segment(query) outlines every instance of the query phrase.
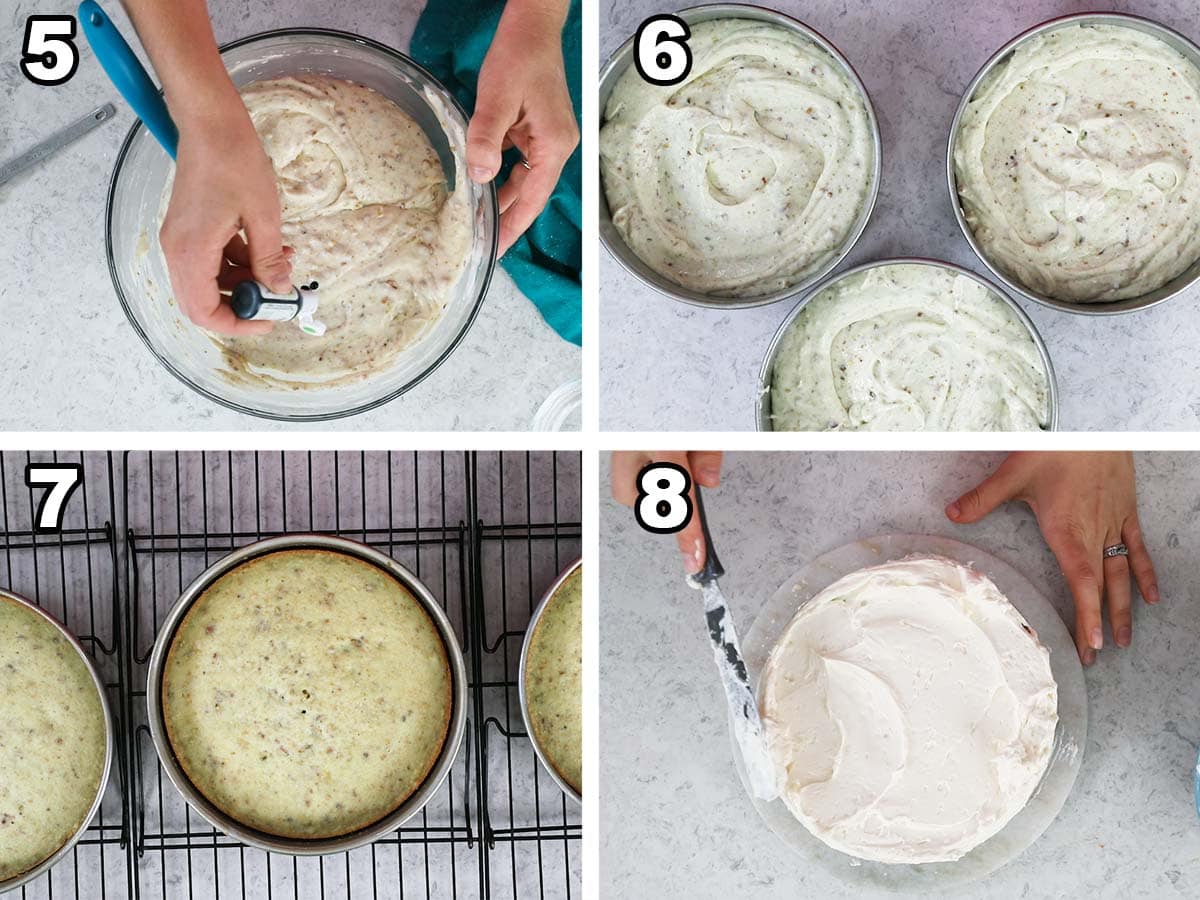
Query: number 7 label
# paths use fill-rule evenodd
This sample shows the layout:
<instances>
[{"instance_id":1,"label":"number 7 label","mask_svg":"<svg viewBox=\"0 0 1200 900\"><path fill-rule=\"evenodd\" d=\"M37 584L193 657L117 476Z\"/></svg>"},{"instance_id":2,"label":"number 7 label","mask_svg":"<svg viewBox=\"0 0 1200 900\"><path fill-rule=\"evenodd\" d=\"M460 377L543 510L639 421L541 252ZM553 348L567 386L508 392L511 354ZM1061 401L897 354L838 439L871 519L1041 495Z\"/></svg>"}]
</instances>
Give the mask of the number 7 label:
<instances>
[{"instance_id":1,"label":"number 7 label","mask_svg":"<svg viewBox=\"0 0 1200 900\"><path fill-rule=\"evenodd\" d=\"M35 533L61 532L67 503L74 491L82 481L83 468L81 463L29 463L25 470L25 484L31 488L44 486L49 488L43 495L35 516Z\"/></svg>"}]
</instances>

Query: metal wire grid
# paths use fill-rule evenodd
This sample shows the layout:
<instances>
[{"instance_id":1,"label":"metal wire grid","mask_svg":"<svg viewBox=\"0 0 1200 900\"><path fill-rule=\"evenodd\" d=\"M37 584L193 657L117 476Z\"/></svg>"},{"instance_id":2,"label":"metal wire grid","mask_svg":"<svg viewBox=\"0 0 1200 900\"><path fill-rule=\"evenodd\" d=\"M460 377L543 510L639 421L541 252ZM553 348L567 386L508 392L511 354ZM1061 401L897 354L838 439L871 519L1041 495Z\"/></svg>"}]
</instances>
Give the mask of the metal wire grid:
<instances>
[{"instance_id":1,"label":"metal wire grid","mask_svg":"<svg viewBox=\"0 0 1200 900\"><path fill-rule=\"evenodd\" d=\"M480 625L474 667L479 674L475 717L481 725L478 787L483 839L482 865L487 896L503 897L570 897L579 895L581 823L579 805L565 796L537 760L522 720L517 685L519 661L528 621L546 589L566 566L581 556L580 455L572 453L534 455L507 453L473 456L470 461L475 615Z\"/></svg>"},{"instance_id":2,"label":"metal wire grid","mask_svg":"<svg viewBox=\"0 0 1200 900\"><path fill-rule=\"evenodd\" d=\"M525 497L551 497L549 507L525 503L523 516L503 501L504 480L521 474L508 457L468 454L132 454L124 459L124 521L142 525L127 534L129 681L132 697L131 812L136 855L136 897L477 897L510 896L564 897L579 894L578 813L537 766L521 730L512 674L520 647L515 637L536 600L532 581L523 592L523 619L510 606L509 582L495 582L485 564L484 545L524 541L526 568L548 586L563 565L579 553L579 524L560 522L580 509L579 455L524 454ZM470 693L466 739L450 777L424 811L388 838L349 854L304 859L264 853L227 838L192 813L159 768L145 721L145 665L159 622L185 585L225 552L263 537L298 531L335 533L373 545L410 568L441 598L466 654ZM498 799L487 778L500 764L496 739L485 755L477 752L493 726L504 738L504 762L509 774ZM490 860L497 841L523 848L510 854L507 879L494 880ZM486 682L478 675L503 645L503 680ZM498 525L492 525L494 485L486 477L494 464L502 474ZM493 829L490 810L508 807L507 827ZM499 616L501 645L488 641L483 632ZM522 771L529 772L532 800L522 795ZM531 489L529 475L544 469L553 483L535 478ZM478 472L484 471L486 488L479 490ZM501 703L492 695L498 687L506 695ZM522 769L522 752L533 769Z\"/></svg>"},{"instance_id":3,"label":"metal wire grid","mask_svg":"<svg viewBox=\"0 0 1200 900\"><path fill-rule=\"evenodd\" d=\"M125 781L129 692L123 660L125 653L117 577L117 552L114 527L113 462L110 454L28 453L0 453L0 577L7 588L40 606L66 625L90 653L108 692L116 738L111 778L97 816L70 854L47 872L8 896L26 898L84 897L93 898L130 898L134 892L134 871L129 858L130 819ZM82 465L83 481L69 501L60 534L39 534L31 529L43 489L33 490L25 485L25 466L31 462L77 462Z\"/></svg>"}]
</instances>

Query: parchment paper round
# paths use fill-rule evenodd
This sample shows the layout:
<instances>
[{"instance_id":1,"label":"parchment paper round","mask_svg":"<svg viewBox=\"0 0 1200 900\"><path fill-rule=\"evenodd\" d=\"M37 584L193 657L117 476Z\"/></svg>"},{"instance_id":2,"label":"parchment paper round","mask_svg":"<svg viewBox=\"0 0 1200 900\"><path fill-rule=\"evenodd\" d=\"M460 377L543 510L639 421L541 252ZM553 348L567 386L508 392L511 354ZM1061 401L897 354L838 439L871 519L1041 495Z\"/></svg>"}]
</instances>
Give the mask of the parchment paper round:
<instances>
[{"instance_id":1,"label":"parchment paper round","mask_svg":"<svg viewBox=\"0 0 1200 900\"><path fill-rule=\"evenodd\" d=\"M850 572L917 554L938 555L971 566L989 577L1017 608L1049 650L1052 673L1058 685L1058 723L1049 765L1028 803L1001 831L954 863L889 864L857 859L831 848L810 833L778 799L768 803L755 798L748 787L739 752L734 744L735 766L749 797L766 824L810 865L817 865L844 881L894 891L938 890L977 881L1014 859L1040 836L1060 811L1073 786L1081 761L1087 733L1087 701L1082 669L1071 636L1055 609L1025 577L1006 563L979 548L943 537L897 534L855 541L814 559L778 589L759 613L741 645L755 691L759 690L759 676L775 643L800 607L827 586Z\"/></svg>"}]
</instances>

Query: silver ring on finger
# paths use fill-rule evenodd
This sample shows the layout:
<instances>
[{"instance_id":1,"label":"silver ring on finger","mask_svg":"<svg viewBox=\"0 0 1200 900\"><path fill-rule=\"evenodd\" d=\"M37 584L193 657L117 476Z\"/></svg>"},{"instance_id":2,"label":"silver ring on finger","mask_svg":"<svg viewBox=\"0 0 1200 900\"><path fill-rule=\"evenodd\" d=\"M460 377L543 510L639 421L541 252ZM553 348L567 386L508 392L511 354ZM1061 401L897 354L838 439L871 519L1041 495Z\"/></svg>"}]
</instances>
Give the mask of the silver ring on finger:
<instances>
[{"instance_id":1,"label":"silver ring on finger","mask_svg":"<svg viewBox=\"0 0 1200 900\"><path fill-rule=\"evenodd\" d=\"M522 156L520 159L520 164L527 170L531 170L532 166L528 160Z\"/></svg>"},{"instance_id":2,"label":"silver ring on finger","mask_svg":"<svg viewBox=\"0 0 1200 900\"><path fill-rule=\"evenodd\" d=\"M1129 555L1129 551L1125 543L1117 543L1103 549L1103 555L1105 559Z\"/></svg>"}]
</instances>

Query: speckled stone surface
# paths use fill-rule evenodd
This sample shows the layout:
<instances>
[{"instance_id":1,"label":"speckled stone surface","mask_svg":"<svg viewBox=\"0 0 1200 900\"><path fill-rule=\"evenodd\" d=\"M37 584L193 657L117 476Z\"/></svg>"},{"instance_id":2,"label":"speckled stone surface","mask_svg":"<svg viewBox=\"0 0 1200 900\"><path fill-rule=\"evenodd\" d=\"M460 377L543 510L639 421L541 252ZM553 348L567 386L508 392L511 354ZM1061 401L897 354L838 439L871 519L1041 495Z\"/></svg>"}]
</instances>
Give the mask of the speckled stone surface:
<instances>
[{"instance_id":1,"label":"speckled stone surface","mask_svg":"<svg viewBox=\"0 0 1200 900\"><path fill-rule=\"evenodd\" d=\"M0 243L0 328L5 336L5 390L0 397L0 428L15 430L284 430L526 430L541 402L560 384L581 377L580 350L557 337L499 267L478 318L461 345L435 373L409 393L373 412L325 425L288 426L232 412L196 394L165 370L134 333L119 305L107 268L104 241L104 209L109 180L119 147L136 119L102 72L83 36L78 73L62 87L39 87L27 81L16 66L27 15L73 12L75 5L38 0L8 0L0 13L0 160L6 160L108 100L117 104L117 116L70 147L0 189L0 218L5 224ZM360 33L401 49L406 48L423 3L419 0L377 0L334 4L317 0L267 0L254 4L212 0L208 4L218 40L224 42L259 31L298 25L327 27ZM109 1L104 7L131 40L133 33L119 3Z\"/></svg>"},{"instance_id":2,"label":"speckled stone surface","mask_svg":"<svg viewBox=\"0 0 1200 900\"><path fill-rule=\"evenodd\" d=\"M883 174L878 204L864 236L838 270L879 258L916 255L943 258L988 275L962 236L954 218L944 171L948 129L964 88L991 54L1015 35L1051 17L1103 7L1152 17L1200 41L1200 20L1193 0L1146 0L1097 4L1088 0L996 0L985 4L948 0L897 0L884 4L838 0L781 1L770 4L815 28L836 45L857 69L873 100L883 137ZM772 335L795 304L795 299L752 310L709 310L684 305L655 292L624 271L606 251L600 251L601 427L610 430L753 430L756 379ZM1200 289L1152 309L1113 317L1080 316L1021 301L1048 345L1057 372L1061 399L1060 429L1069 430L1194 430L1200 427L1200 375L1193 361L1200 342L1200 320L1194 315ZM605 0L600 7L600 58L605 61L649 14L689 5L653 0Z\"/></svg>"},{"instance_id":3,"label":"speckled stone surface","mask_svg":"<svg viewBox=\"0 0 1200 900\"><path fill-rule=\"evenodd\" d=\"M772 834L756 813L735 772L722 690L712 659L698 594L685 585L673 539L641 533L630 511L609 499L607 458L600 465L600 662L601 894L617 897L875 898L887 895L862 890L810 866ZM1028 851L986 880L949 896L973 900L1098 897L1181 898L1200 895L1200 827L1192 803L1192 771L1200 738L1199 662L1200 624L1192 600L1200 590L1194 550L1200 543L1200 454L1157 454L1138 456L1139 509L1147 542L1156 563L1163 600L1156 608L1136 602L1132 647L1106 650L1086 673L1090 728L1080 774L1061 814ZM996 468L1001 454L796 453L730 454L720 488L706 492L706 503L716 547L729 574L721 582L736 622L745 633L766 600L806 561L853 540L890 532L939 534L974 544L1021 570L1064 615L1071 609L1066 586L1028 508L1009 504L975 526L957 527L944 518L943 506Z\"/></svg>"}]
</instances>

